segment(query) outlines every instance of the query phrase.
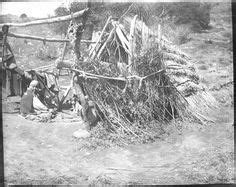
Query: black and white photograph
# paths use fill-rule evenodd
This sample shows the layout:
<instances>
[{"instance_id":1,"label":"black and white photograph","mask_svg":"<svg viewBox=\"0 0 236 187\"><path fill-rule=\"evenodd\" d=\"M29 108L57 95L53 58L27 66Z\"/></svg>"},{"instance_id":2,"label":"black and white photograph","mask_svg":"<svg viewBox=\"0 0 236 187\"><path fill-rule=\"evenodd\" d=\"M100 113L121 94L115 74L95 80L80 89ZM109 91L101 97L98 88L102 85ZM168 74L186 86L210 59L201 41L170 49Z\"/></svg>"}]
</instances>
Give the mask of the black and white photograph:
<instances>
[{"instance_id":1,"label":"black and white photograph","mask_svg":"<svg viewBox=\"0 0 236 187\"><path fill-rule=\"evenodd\" d=\"M0 61L1 75L2 165L2 184L9 185L96 185L185 185L208 184L235 184L234 145L234 108L233 35L233 3L229 0L152 0L146 1L130 0L99 0L17 1L0 2Z\"/></svg>"}]
</instances>

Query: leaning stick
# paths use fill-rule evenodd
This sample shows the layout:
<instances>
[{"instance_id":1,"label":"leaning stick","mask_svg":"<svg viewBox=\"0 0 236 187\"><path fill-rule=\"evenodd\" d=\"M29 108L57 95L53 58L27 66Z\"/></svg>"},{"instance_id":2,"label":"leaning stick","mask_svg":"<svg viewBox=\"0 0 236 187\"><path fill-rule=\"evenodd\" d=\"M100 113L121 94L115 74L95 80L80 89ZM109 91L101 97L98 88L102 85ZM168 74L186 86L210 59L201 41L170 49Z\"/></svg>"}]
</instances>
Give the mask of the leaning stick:
<instances>
[{"instance_id":1,"label":"leaning stick","mask_svg":"<svg viewBox=\"0 0 236 187\"><path fill-rule=\"evenodd\" d=\"M103 35L107 26L109 23L112 17L110 16L107 20L104 27L103 28L103 29L96 43L90 53L89 56L91 56L95 50Z\"/></svg>"},{"instance_id":2,"label":"leaning stick","mask_svg":"<svg viewBox=\"0 0 236 187\"><path fill-rule=\"evenodd\" d=\"M99 58L107 44L111 39L113 34L114 33L116 28L114 27L110 33L107 39L104 43L100 50L99 50L98 54L94 53L96 54L94 55L92 57L93 60L96 56L97 55L98 59Z\"/></svg>"},{"instance_id":3,"label":"leaning stick","mask_svg":"<svg viewBox=\"0 0 236 187\"><path fill-rule=\"evenodd\" d=\"M131 22L131 25L129 39L129 43L131 56L130 56L128 64L129 66L128 70L130 74L132 69L131 65L132 65L135 52L134 48L135 49L134 43L135 44L134 42L135 38L134 39L135 34L134 36L135 28L135 24L137 17L137 16L136 14Z\"/></svg>"}]
</instances>

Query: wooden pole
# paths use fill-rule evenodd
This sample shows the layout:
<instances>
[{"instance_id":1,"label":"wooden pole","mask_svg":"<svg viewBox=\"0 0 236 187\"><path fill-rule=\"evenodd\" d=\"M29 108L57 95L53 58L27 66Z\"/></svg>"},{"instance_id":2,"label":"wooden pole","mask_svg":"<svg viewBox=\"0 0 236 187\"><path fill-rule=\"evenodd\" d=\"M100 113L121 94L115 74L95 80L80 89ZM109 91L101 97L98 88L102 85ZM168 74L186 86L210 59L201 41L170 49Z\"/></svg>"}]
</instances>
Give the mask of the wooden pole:
<instances>
[{"instance_id":1,"label":"wooden pole","mask_svg":"<svg viewBox=\"0 0 236 187\"><path fill-rule=\"evenodd\" d=\"M5 50L7 50L7 47L11 52L13 56L12 50L10 49L10 45L7 46L8 42L7 44L7 38L9 27L8 26L4 26L2 29L3 36L2 43L2 47L1 45L2 49L2 60L1 58L2 62L6 59L4 59L5 54ZM5 67L5 64L7 63L3 63L3 67Z\"/></svg>"},{"instance_id":2,"label":"wooden pole","mask_svg":"<svg viewBox=\"0 0 236 187\"><path fill-rule=\"evenodd\" d=\"M89 55L90 57L92 55L94 51L97 52L95 50L103 35L107 26L109 23L112 17L110 16L107 20L104 27L103 28L103 29L96 43L90 52Z\"/></svg>"},{"instance_id":3,"label":"wooden pole","mask_svg":"<svg viewBox=\"0 0 236 187\"><path fill-rule=\"evenodd\" d=\"M82 17L82 23L78 24L75 23L71 24L70 25L68 31L68 37L73 47L74 52L77 59L77 61L79 61L81 56L80 47L82 37L85 27L86 22L88 18L90 11L88 11L84 13ZM89 3L88 4L89 6Z\"/></svg>"},{"instance_id":4,"label":"wooden pole","mask_svg":"<svg viewBox=\"0 0 236 187\"><path fill-rule=\"evenodd\" d=\"M62 39L50 38L46 38L35 36L21 34L11 33L9 31L8 36L9 37L20 38L27 39L36 40L48 42L70 42L70 40L68 39ZM85 40L81 40L81 43L96 43L95 41Z\"/></svg>"},{"instance_id":5,"label":"wooden pole","mask_svg":"<svg viewBox=\"0 0 236 187\"><path fill-rule=\"evenodd\" d=\"M3 25L8 25L10 27L23 27L36 25L47 24L55 23L60 22L68 21L72 19L71 15L66 15L68 16L64 16L52 18L40 20L37 20L24 23L6 23L0 24L0 27L5 26ZM73 17L75 18L78 17L82 17L86 11L87 12L90 9L88 8L85 9L75 13L73 13Z\"/></svg>"},{"instance_id":6,"label":"wooden pole","mask_svg":"<svg viewBox=\"0 0 236 187\"><path fill-rule=\"evenodd\" d=\"M65 56L66 51L67 43L65 43L63 49L62 54L61 61L63 61ZM67 33L65 37L65 39L68 39L69 41L68 36L68 32L69 28L68 27ZM73 21L71 19L70 24L71 25ZM73 17L73 16L72 15L72 17Z\"/></svg>"},{"instance_id":7,"label":"wooden pole","mask_svg":"<svg viewBox=\"0 0 236 187\"><path fill-rule=\"evenodd\" d=\"M162 39L161 33L162 35L161 30L161 26L162 25L158 24L158 49L160 52L161 48L161 37Z\"/></svg>"},{"instance_id":8,"label":"wooden pole","mask_svg":"<svg viewBox=\"0 0 236 187\"><path fill-rule=\"evenodd\" d=\"M55 67L54 66L54 64L49 64L51 65L42 66L32 69L31 69L28 71L32 70L39 71L43 71L47 69ZM27 71L27 70L26 69L26 71Z\"/></svg>"},{"instance_id":9,"label":"wooden pole","mask_svg":"<svg viewBox=\"0 0 236 187\"><path fill-rule=\"evenodd\" d=\"M86 11L82 16L82 22L81 24L77 24L75 23L70 25L68 29L67 37L68 37L73 47L73 49L75 53L77 60L81 59L80 58L80 45L82 36L85 26L87 20L89 15L89 11ZM57 109L61 110L62 105L65 99L69 93L69 92L73 87L74 89L74 80L76 76L76 74L74 71L72 74L72 77L70 85L63 96L60 102L59 103L59 108ZM88 7L87 10L91 7L91 4L89 0L87 7ZM83 96L85 95L81 93L79 96L79 98L85 97ZM74 15L70 17L75 17L75 14L72 14Z\"/></svg>"},{"instance_id":10,"label":"wooden pole","mask_svg":"<svg viewBox=\"0 0 236 187\"><path fill-rule=\"evenodd\" d=\"M115 32L116 28L114 27L111 31L107 39L102 46L99 51L98 54L96 52L91 58L93 59L97 56L99 58L107 44L112 38L113 33Z\"/></svg>"},{"instance_id":11,"label":"wooden pole","mask_svg":"<svg viewBox=\"0 0 236 187\"><path fill-rule=\"evenodd\" d=\"M137 17L137 16L136 14L131 22L131 26L130 30L129 41L130 51L131 55L128 62L128 72L131 74L132 69L131 64L132 66L135 50L135 34L134 36L135 28L135 24Z\"/></svg>"},{"instance_id":12,"label":"wooden pole","mask_svg":"<svg viewBox=\"0 0 236 187\"><path fill-rule=\"evenodd\" d=\"M73 78L73 76L70 84L70 86L68 86L60 101L59 100L58 110L60 111L62 109L62 105L66 98L73 86L73 80L74 82Z\"/></svg>"},{"instance_id":13,"label":"wooden pole","mask_svg":"<svg viewBox=\"0 0 236 187\"><path fill-rule=\"evenodd\" d=\"M104 79L112 80L121 81L125 82L127 80L125 78L119 77L111 77L99 75L88 73L77 69L71 68L72 71L77 72L84 75L93 77L94 78L101 79L99 78Z\"/></svg>"}]
</instances>

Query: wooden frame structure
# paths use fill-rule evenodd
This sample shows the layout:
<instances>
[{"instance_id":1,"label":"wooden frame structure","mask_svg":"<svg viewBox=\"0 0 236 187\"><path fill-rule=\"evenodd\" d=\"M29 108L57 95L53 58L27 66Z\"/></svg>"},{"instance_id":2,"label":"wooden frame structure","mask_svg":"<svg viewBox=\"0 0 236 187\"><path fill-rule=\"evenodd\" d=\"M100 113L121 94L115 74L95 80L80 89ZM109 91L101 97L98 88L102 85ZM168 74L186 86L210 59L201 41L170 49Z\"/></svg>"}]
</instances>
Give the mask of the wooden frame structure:
<instances>
[{"instance_id":1,"label":"wooden frame structure","mask_svg":"<svg viewBox=\"0 0 236 187\"><path fill-rule=\"evenodd\" d=\"M74 18L82 17L83 20L82 25L82 29L84 28L86 23L87 17L89 12L90 2L88 2L88 8L72 14L70 15L58 17L32 21L24 23L6 23L0 24L0 25L3 29L7 28L7 32L3 32L3 36L4 42L5 41L7 37L21 38L25 39L36 40L46 42L61 42L65 43L65 45L69 42L72 43L71 39L67 38L63 39L50 38L46 38L35 36L19 34L15 34L8 31L9 28L14 27L23 27L39 25L46 24L62 22L73 20L74 20ZM72 77L71 83L64 95L59 103L58 108L60 111L63 102L74 84L73 79ZM81 36L80 35L79 43L96 43L88 40L81 40L81 38L83 32L81 32ZM42 72L48 68L48 66L45 66L42 68L37 68L37 70ZM65 46L64 48L63 52L62 56L63 54L62 60L64 57L65 53ZM4 50L5 42L2 43L2 47ZM3 49L2 54L4 57L4 51ZM50 64L49 66L52 67Z\"/></svg>"}]
</instances>

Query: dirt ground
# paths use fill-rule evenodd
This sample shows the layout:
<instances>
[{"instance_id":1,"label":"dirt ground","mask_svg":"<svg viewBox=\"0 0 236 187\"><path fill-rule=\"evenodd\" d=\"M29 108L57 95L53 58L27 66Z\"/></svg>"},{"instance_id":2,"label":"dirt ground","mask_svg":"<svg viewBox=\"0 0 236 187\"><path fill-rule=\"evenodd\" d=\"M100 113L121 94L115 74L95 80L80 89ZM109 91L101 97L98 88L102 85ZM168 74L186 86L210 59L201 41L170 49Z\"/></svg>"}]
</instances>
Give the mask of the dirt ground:
<instances>
[{"instance_id":1,"label":"dirt ground","mask_svg":"<svg viewBox=\"0 0 236 187\"><path fill-rule=\"evenodd\" d=\"M185 129L182 134L174 133L161 141L151 144L130 146L122 148L115 148L93 151L78 150L78 141L72 137L73 132L84 127L83 122L67 123L63 122L59 123L39 123L28 121L20 117L16 114L4 114L3 125L4 123L4 147L5 173L6 181L10 184L114 184L171 184L216 183L228 183L233 182L233 131L232 120L233 113L232 108L226 108L222 111L218 111L214 116L218 116L215 124L209 124L201 129L195 130Z\"/></svg>"},{"instance_id":2,"label":"dirt ground","mask_svg":"<svg viewBox=\"0 0 236 187\"><path fill-rule=\"evenodd\" d=\"M234 114L233 107L234 103L233 98L233 83L219 88L223 85L233 80L232 44L231 23L220 19L226 18L222 15L220 16L216 15L217 20L212 19L211 26L213 28L203 33L193 34L189 42L180 46L182 50L194 57L197 61L195 65L201 78L202 82L219 103L219 109L212 113L210 117L216 122L203 125L187 124L182 124L183 128L180 132L172 130L157 142L151 144L139 145L132 145L121 148L117 147L113 147L108 149L88 150L80 150L80 141L76 140L72 135L77 130L85 128L82 121L72 122L71 123L63 121L55 123L38 123L26 120L18 116L17 110L7 113L11 107L17 108L18 104L19 98L14 101L5 100L3 106L4 165L5 171L5 181L9 184L182 184L223 183L231 183L235 182L234 170L234 128L233 124Z\"/></svg>"}]
</instances>

